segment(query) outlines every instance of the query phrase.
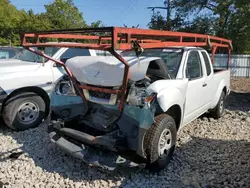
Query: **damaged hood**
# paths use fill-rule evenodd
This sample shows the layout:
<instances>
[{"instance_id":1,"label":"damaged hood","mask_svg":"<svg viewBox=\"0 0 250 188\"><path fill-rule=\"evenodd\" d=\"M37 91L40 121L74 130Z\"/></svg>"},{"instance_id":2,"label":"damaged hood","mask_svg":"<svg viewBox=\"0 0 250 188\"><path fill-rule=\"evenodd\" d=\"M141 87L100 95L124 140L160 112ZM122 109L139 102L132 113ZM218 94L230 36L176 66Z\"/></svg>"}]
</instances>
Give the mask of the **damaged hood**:
<instances>
[{"instance_id":1,"label":"damaged hood","mask_svg":"<svg viewBox=\"0 0 250 188\"><path fill-rule=\"evenodd\" d=\"M106 57L102 56L81 56L75 57L67 60L66 65L70 70L79 82L82 82L87 84L103 86L118 86L122 85L123 78L124 72L124 64L114 57L110 56ZM159 59L159 57L145 57L141 56L139 62L137 57L122 57L127 60L130 66L129 77L130 80L137 81L143 79L145 77L149 63L154 60Z\"/></svg>"}]
</instances>

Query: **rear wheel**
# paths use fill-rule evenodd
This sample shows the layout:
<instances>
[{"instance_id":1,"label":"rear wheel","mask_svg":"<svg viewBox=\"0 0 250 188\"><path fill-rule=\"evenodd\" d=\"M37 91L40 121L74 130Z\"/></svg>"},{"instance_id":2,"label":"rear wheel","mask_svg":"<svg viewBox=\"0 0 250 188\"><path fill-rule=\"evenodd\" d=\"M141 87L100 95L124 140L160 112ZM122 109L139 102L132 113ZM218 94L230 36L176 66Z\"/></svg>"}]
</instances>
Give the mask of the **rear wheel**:
<instances>
[{"instance_id":1,"label":"rear wheel","mask_svg":"<svg viewBox=\"0 0 250 188\"><path fill-rule=\"evenodd\" d=\"M225 109L225 93L226 92L222 91L220 98L215 108L211 110L210 115L211 113L211 115L214 119L218 119L224 115Z\"/></svg>"},{"instance_id":2,"label":"rear wheel","mask_svg":"<svg viewBox=\"0 0 250 188\"><path fill-rule=\"evenodd\" d=\"M2 112L3 119L6 125L13 129L21 130L25 130L31 128L33 128L39 125L45 117L46 106L44 101L40 96L35 93L31 92L27 92L25 93L21 93L14 96L7 100L3 109L3 114Z\"/></svg>"},{"instance_id":3,"label":"rear wheel","mask_svg":"<svg viewBox=\"0 0 250 188\"><path fill-rule=\"evenodd\" d=\"M150 171L157 172L165 168L168 164L172 158L176 142L176 134L177 136L176 124L173 118L170 116L166 114L160 114L162 115L158 115L155 119L155 123L147 130L145 138L146 153L148 162L147 167Z\"/></svg>"}]
</instances>

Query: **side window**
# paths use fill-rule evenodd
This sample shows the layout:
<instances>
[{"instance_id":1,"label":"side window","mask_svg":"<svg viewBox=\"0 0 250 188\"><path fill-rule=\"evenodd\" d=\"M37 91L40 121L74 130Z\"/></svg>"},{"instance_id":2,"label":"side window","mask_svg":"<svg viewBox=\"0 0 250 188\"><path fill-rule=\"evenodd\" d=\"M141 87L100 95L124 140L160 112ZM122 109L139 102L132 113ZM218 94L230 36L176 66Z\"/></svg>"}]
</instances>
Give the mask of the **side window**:
<instances>
[{"instance_id":1,"label":"side window","mask_svg":"<svg viewBox=\"0 0 250 188\"><path fill-rule=\"evenodd\" d=\"M206 53L204 52L202 52L202 56L203 56L206 68L207 72L207 76L209 76L211 73L211 69L210 62Z\"/></svg>"},{"instance_id":2,"label":"side window","mask_svg":"<svg viewBox=\"0 0 250 188\"><path fill-rule=\"evenodd\" d=\"M192 79L194 79L202 77L202 70L199 54L197 51L191 51L189 54L186 67L186 77Z\"/></svg>"},{"instance_id":3,"label":"side window","mask_svg":"<svg viewBox=\"0 0 250 188\"><path fill-rule=\"evenodd\" d=\"M68 59L78 56L90 56L90 53L88 49L76 48L70 48L68 49L61 55L60 60L65 63Z\"/></svg>"},{"instance_id":4,"label":"side window","mask_svg":"<svg viewBox=\"0 0 250 188\"><path fill-rule=\"evenodd\" d=\"M102 50L95 50L97 56L112 56L112 54L110 52Z\"/></svg>"}]
</instances>

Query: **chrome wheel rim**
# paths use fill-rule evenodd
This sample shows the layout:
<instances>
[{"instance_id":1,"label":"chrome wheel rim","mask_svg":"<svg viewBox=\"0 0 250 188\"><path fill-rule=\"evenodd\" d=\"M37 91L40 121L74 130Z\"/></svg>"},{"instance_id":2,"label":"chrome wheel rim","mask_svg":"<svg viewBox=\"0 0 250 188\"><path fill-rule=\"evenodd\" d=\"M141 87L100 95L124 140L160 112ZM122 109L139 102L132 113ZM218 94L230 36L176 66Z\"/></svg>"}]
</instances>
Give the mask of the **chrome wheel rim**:
<instances>
[{"instance_id":1,"label":"chrome wheel rim","mask_svg":"<svg viewBox=\"0 0 250 188\"><path fill-rule=\"evenodd\" d=\"M34 102L29 101L22 103L19 107L17 112L17 116L20 122L22 122L24 124L30 124L34 122L35 122L39 115L39 108L37 104Z\"/></svg>"},{"instance_id":2,"label":"chrome wheel rim","mask_svg":"<svg viewBox=\"0 0 250 188\"><path fill-rule=\"evenodd\" d=\"M158 144L158 152L159 156L161 156L165 154L167 154L168 150L171 148L172 142L172 138L171 131L168 129L164 129L161 134L160 137Z\"/></svg>"}]
</instances>

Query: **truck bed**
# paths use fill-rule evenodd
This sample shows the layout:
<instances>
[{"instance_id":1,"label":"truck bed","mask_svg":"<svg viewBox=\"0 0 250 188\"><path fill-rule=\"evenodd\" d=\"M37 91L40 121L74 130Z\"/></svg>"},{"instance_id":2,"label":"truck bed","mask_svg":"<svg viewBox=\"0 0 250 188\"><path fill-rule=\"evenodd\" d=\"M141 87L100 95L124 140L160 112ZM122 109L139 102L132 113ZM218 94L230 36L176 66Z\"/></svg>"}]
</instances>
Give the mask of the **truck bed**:
<instances>
[{"instance_id":1,"label":"truck bed","mask_svg":"<svg viewBox=\"0 0 250 188\"><path fill-rule=\"evenodd\" d=\"M213 69L215 74L217 74L219 72L223 71L227 71L229 69L225 69L217 68L215 69L216 68Z\"/></svg>"}]
</instances>

